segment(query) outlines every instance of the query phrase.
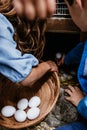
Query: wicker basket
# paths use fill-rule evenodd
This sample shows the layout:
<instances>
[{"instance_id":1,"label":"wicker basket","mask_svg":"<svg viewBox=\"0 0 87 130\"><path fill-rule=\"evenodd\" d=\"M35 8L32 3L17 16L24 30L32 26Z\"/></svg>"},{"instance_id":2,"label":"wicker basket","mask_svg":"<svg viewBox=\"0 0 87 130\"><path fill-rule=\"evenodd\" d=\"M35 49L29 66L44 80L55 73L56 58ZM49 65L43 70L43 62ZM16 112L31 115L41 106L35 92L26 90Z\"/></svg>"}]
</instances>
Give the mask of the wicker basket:
<instances>
[{"instance_id":1,"label":"wicker basket","mask_svg":"<svg viewBox=\"0 0 87 130\"><path fill-rule=\"evenodd\" d=\"M59 96L60 86L59 79L57 73L50 73L48 74L47 74L40 80L36 83L32 89L28 87L20 87L20 86L13 83L9 81L1 78L0 89L0 110L3 106L8 105L12 105L16 107L17 102L22 98L26 98L29 99L33 96L36 95L40 97L41 99L41 103L39 107L41 111L40 114L40 116L34 120L31 121L27 119L25 122L20 123L15 120L14 117L7 118L2 116L1 112L0 115L0 125L4 126L5 127L15 129L19 129L21 128L33 126L37 124L43 120L46 116L53 108L56 103L56 100L57 102Z\"/></svg>"}]
</instances>

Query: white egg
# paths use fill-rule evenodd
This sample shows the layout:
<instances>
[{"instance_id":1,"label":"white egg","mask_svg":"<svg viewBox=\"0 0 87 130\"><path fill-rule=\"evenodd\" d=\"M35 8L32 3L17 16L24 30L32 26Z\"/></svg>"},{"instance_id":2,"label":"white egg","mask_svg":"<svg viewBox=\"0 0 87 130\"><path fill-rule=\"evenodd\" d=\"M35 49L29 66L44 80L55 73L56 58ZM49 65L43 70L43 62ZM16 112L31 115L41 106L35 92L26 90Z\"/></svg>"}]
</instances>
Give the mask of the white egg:
<instances>
[{"instance_id":1,"label":"white egg","mask_svg":"<svg viewBox=\"0 0 87 130\"><path fill-rule=\"evenodd\" d=\"M17 106L18 109L25 110L28 106L28 100L26 98L22 98L22 99L18 101Z\"/></svg>"},{"instance_id":2,"label":"white egg","mask_svg":"<svg viewBox=\"0 0 87 130\"><path fill-rule=\"evenodd\" d=\"M61 53L56 53L56 58L59 59L63 56L62 55Z\"/></svg>"},{"instance_id":3,"label":"white egg","mask_svg":"<svg viewBox=\"0 0 87 130\"><path fill-rule=\"evenodd\" d=\"M38 117L40 113L40 109L37 107L32 107L34 108L30 108L27 113L27 115L28 119L32 120Z\"/></svg>"},{"instance_id":4,"label":"white egg","mask_svg":"<svg viewBox=\"0 0 87 130\"><path fill-rule=\"evenodd\" d=\"M33 96L29 101L29 107L36 107L40 105L41 101L39 97L37 96Z\"/></svg>"},{"instance_id":5,"label":"white egg","mask_svg":"<svg viewBox=\"0 0 87 130\"><path fill-rule=\"evenodd\" d=\"M10 117L13 116L16 110L16 108L12 106L7 105L9 106L4 106L1 110L2 115L6 117Z\"/></svg>"},{"instance_id":6,"label":"white egg","mask_svg":"<svg viewBox=\"0 0 87 130\"><path fill-rule=\"evenodd\" d=\"M17 110L14 115L15 120L19 122L24 122L26 120L27 116L26 112L22 110Z\"/></svg>"}]
</instances>

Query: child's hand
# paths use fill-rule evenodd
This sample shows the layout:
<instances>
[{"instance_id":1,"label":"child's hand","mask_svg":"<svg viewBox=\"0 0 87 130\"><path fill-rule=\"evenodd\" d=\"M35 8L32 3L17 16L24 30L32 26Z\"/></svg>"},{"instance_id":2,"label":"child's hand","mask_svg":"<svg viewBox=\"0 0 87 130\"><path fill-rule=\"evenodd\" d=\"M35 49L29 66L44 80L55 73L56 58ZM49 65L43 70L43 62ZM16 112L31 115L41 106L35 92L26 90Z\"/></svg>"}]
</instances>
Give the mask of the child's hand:
<instances>
[{"instance_id":1,"label":"child's hand","mask_svg":"<svg viewBox=\"0 0 87 130\"><path fill-rule=\"evenodd\" d=\"M65 99L69 101L76 106L78 106L78 104L80 101L81 100L85 97L84 93L77 87L68 86L69 89L65 89L65 92L69 94L69 96L65 96Z\"/></svg>"},{"instance_id":2,"label":"child's hand","mask_svg":"<svg viewBox=\"0 0 87 130\"><path fill-rule=\"evenodd\" d=\"M48 17L53 15L56 9L56 0L13 0L13 5L15 10L17 14L17 15L22 16L24 16L30 20L35 20L37 18L42 19L46 19Z\"/></svg>"},{"instance_id":3,"label":"child's hand","mask_svg":"<svg viewBox=\"0 0 87 130\"><path fill-rule=\"evenodd\" d=\"M49 65L51 73L52 72L58 72L58 69L56 63L52 61L47 61L48 66Z\"/></svg>"},{"instance_id":4,"label":"child's hand","mask_svg":"<svg viewBox=\"0 0 87 130\"><path fill-rule=\"evenodd\" d=\"M65 55L61 53L56 53L56 55L55 59L57 63L58 66L60 66L64 64L64 61Z\"/></svg>"},{"instance_id":5,"label":"child's hand","mask_svg":"<svg viewBox=\"0 0 87 130\"><path fill-rule=\"evenodd\" d=\"M37 64L39 65L33 68L32 69L31 73L22 81L19 83L23 86L28 86L32 87L33 84L46 74L46 73L51 71L52 72L56 71L57 73L58 69L55 63L56 62L51 61L45 61L47 62L42 62L39 64Z\"/></svg>"}]
</instances>

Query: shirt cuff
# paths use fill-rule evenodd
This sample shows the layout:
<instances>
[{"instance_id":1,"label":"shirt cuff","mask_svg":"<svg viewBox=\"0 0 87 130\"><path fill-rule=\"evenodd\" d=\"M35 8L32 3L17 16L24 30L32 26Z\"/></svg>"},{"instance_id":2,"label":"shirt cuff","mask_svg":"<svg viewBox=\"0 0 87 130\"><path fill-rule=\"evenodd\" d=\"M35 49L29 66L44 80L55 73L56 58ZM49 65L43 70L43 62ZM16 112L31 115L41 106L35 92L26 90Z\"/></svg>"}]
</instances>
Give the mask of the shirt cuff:
<instances>
[{"instance_id":1,"label":"shirt cuff","mask_svg":"<svg viewBox=\"0 0 87 130\"><path fill-rule=\"evenodd\" d=\"M82 116L86 119L87 119L87 95L86 97L82 99L79 103L77 107L78 111L81 115Z\"/></svg>"}]
</instances>

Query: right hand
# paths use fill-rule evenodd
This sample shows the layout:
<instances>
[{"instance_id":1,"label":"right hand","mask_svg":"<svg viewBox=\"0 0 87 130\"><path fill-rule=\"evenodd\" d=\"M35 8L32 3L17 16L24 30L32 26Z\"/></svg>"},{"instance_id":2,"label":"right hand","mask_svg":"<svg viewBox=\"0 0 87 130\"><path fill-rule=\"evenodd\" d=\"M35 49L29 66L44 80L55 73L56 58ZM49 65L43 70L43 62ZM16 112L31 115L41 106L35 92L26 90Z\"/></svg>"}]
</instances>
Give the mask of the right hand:
<instances>
[{"instance_id":1,"label":"right hand","mask_svg":"<svg viewBox=\"0 0 87 130\"><path fill-rule=\"evenodd\" d=\"M58 68L55 62L48 60L50 61L46 61L47 64L49 65L51 73L52 72L58 72Z\"/></svg>"},{"instance_id":2,"label":"right hand","mask_svg":"<svg viewBox=\"0 0 87 130\"><path fill-rule=\"evenodd\" d=\"M64 64L65 55L63 54L62 53L60 58L57 57L57 54L55 59L57 64L59 66L60 66ZM59 52L59 54L60 54L60 53Z\"/></svg>"}]
</instances>

